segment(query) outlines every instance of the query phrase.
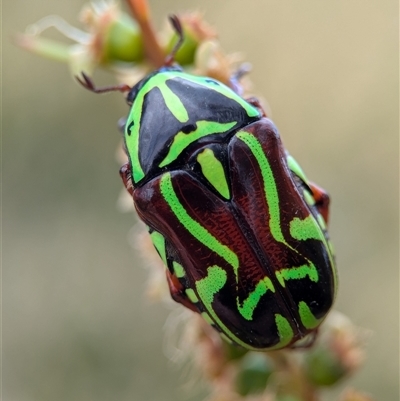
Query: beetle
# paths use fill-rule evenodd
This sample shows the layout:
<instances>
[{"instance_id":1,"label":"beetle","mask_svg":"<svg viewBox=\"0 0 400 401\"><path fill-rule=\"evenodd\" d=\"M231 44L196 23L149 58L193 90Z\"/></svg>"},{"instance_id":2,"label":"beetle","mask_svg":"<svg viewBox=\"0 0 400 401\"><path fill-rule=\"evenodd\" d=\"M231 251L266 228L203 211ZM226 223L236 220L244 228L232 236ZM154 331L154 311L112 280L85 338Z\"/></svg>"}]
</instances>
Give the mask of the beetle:
<instances>
[{"instance_id":1,"label":"beetle","mask_svg":"<svg viewBox=\"0 0 400 401\"><path fill-rule=\"evenodd\" d=\"M124 144L129 161L119 170L125 186L132 196L138 215L147 226L154 246L166 266L166 275L172 298L199 314L227 340L250 350L270 350L293 346L303 338L315 338L316 331L334 302L337 285L337 276L333 253L327 231L329 195L308 179L297 162L285 149L276 126L267 116L256 99L245 100L238 92L212 78L189 75L174 63L174 55L183 41L182 29L176 16L171 19L180 39L161 68L148 75L132 87L125 85L97 88L85 73L79 80L87 89L99 93L115 90L126 92L130 109L124 129Z\"/></svg>"}]
</instances>

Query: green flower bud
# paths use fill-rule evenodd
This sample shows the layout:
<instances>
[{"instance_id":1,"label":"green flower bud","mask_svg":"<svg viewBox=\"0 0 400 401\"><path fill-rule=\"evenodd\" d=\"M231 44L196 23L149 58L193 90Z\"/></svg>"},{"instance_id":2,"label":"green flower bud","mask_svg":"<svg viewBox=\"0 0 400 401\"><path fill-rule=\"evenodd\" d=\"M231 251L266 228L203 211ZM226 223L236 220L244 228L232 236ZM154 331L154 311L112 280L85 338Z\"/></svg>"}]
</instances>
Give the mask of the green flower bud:
<instances>
[{"instance_id":1,"label":"green flower bud","mask_svg":"<svg viewBox=\"0 0 400 401\"><path fill-rule=\"evenodd\" d=\"M236 389L239 394L243 396L253 394L262 393L265 389L269 378L274 371L274 366L268 358L266 354L260 353L249 352L242 360L236 380Z\"/></svg>"},{"instance_id":2,"label":"green flower bud","mask_svg":"<svg viewBox=\"0 0 400 401\"><path fill-rule=\"evenodd\" d=\"M195 56L196 51L199 43L189 31L184 29L184 41L182 45L178 51L175 56L175 60L178 64L183 65L188 65L193 63ZM169 54L178 40L178 35L177 37L176 32L171 38L166 48L166 54Z\"/></svg>"},{"instance_id":3,"label":"green flower bud","mask_svg":"<svg viewBox=\"0 0 400 401\"><path fill-rule=\"evenodd\" d=\"M317 349L314 351L310 351L306 357L306 374L309 380L314 384L320 386L330 386L334 384L346 375L347 372L344 366L338 358L327 349Z\"/></svg>"},{"instance_id":4,"label":"green flower bud","mask_svg":"<svg viewBox=\"0 0 400 401\"><path fill-rule=\"evenodd\" d=\"M245 356L249 351L246 349L242 347L223 341L222 345L225 357L227 361L233 361L238 360Z\"/></svg>"},{"instance_id":5,"label":"green flower bud","mask_svg":"<svg viewBox=\"0 0 400 401\"><path fill-rule=\"evenodd\" d=\"M111 22L103 38L103 47L102 51L103 55L102 62L139 62L143 61L144 55L142 36L139 28L135 21L126 14L122 12L117 19Z\"/></svg>"},{"instance_id":6,"label":"green flower bud","mask_svg":"<svg viewBox=\"0 0 400 401\"><path fill-rule=\"evenodd\" d=\"M313 384L319 386L331 386L343 378L352 374L360 365L364 358L363 342L360 329L356 328L348 318L336 311L332 311L328 318L321 327L321 331L318 339L314 347L305 355L304 362L306 375Z\"/></svg>"}]
</instances>

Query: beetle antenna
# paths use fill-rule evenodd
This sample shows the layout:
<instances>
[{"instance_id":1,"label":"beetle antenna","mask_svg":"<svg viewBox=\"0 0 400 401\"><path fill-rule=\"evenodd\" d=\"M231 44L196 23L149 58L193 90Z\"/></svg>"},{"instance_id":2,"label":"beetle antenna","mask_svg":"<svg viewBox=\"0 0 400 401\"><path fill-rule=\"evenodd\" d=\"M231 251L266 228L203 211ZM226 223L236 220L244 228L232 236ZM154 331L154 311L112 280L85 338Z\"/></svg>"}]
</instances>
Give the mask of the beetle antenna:
<instances>
[{"instance_id":1,"label":"beetle antenna","mask_svg":"<svg viewBox=\"0 0 400 401\"><path fill-rule=\"evenodd\" d=\"M75 76L75 77L80 84L87 89L93 92L98 94L103 93L115 91L124 92L128 92L132 89L129 85L125 84L114 85L102 87L96 87L93 81L88 75L83 72L81 72L81 77L77 76Z\"/></svg>"},{"instance_id":2,"label":"beetle antenna","mask_svg":"<svg viewBox=\"0 0 400 401\"><path fill-rule=\"evenodd\" d=\"M182 45L184 41L184 37L182 25L179 19L176 15L171 15L170 14L169 19L174 29L178 36L178 40L177 42L170 53L166 58L164 64L164 66L169 67L174 63L175 59L175 55Z\"/></svg>"}]
</instances>

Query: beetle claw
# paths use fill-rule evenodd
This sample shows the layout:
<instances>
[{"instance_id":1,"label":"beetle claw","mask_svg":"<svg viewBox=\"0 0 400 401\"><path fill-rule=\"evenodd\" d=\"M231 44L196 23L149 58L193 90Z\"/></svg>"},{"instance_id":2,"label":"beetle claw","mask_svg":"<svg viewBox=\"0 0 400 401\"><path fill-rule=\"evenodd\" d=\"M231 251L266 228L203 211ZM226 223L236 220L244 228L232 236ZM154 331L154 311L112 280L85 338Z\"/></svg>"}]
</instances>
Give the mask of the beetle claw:
<instances>
[{"instance_id":1,"label":"beetle claw","mask_svg":"<svg viewBox=\"0 0 400 401\"><path fill-rule=\"evenodd\" d=\"M82 71L81 73L81 77L77 75L75 77L80 84L87 89L91 91L96 92L96 89L93 82L89 77L87 74Z\"/></svg>"}]
</instances>

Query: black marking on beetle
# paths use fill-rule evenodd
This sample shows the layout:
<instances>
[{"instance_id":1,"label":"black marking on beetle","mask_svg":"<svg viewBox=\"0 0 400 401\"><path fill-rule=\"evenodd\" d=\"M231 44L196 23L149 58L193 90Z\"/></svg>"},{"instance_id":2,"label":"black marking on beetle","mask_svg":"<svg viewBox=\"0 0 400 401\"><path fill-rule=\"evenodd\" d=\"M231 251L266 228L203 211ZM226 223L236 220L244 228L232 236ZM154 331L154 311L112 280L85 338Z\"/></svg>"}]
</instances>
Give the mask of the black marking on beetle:
<instances>
[{"instance_id":1,"label":"black marking on beetle","mask_svg":"<svg viewBox=\"0 0 400 401\"><path fill-rule=\"evenodd\" d=\"M131 135L131 131L134 125L134 121L132 120L128 126L127 129L127 133L129 137Z\"/></svg>"},{"instance_id":2,"label":"black marking on beetle","mask_svg":"<svg viewBox=\"0 0 400 401\"><path fill-rule=\"evenodd\" d=\"M205 82L213 84L217 86L220 86L220 83L219 82L212 79L205 79Z\"/></svg>"},{"instance_id":3,"label":"black marking on beetle","mask_svg":"<svg viewBox=\"0 0 400 401\"><path fill-rule=\"evenodd\" d=\"M183 127L182 127L181 131L186 134L190 134L188 133L195 131L197 129L197 125L195 124L188 124Z\"/></svg>"}]
</instances>

